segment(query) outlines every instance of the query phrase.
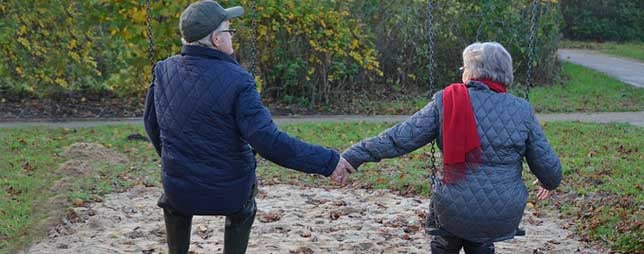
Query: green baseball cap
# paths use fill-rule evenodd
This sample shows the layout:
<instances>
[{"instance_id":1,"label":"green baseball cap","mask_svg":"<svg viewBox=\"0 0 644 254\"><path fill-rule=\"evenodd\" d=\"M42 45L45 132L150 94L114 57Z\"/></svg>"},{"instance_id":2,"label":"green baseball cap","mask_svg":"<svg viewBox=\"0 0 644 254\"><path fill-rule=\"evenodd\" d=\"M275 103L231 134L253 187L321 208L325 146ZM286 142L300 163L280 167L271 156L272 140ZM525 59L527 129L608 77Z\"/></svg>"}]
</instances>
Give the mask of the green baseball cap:
<instances>
[{"instance_id":1,"label":"green baseball cap","mask_svg":"<svg viewBox=\"0 0 644 254\"><path fill-rule=\"evenodd\" d=\"M244 15L244 10L241 6L237 6L225 9L218 3L212 0L203 0L190 4L181 14L179 26L183 39L188 42L193 42L203 38L219 27L222 22Z\"/></svg>"}]
</instances>

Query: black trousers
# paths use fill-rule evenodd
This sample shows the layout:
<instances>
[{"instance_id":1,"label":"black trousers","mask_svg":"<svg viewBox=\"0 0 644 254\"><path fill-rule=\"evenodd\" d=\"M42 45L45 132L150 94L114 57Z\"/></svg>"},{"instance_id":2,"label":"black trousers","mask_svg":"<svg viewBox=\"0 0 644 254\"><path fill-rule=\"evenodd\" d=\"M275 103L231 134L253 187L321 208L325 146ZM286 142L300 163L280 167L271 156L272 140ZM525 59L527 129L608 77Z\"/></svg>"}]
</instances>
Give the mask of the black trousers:
<instances>
[{"instance_id":1,"label":"black trousers","mask_svg":"<svg viewBox=\"0 0 644 254\"><path fill-rule=\"evenodd\" d=\"M257 210L255 199L256 187L254 187L252 196L240 211L226 216L224 239L224 254L242 254L246 252L251 229ZM165 194L158 200L158 206L163 208L167 237L167 241L169 249L169 254L187 254L189 249L191 232L192 215L184 215L175 210L167 201Z\"/></svg>"},{"instance_id":2,"label":"black trousers","mask_svg":"<svg viewBox=\"0 0 644 254\"><path fill-rule=\"evenodd\" d=\"M473 242L453 236L432 236L431 245L431 254L458 254L461 248L463 248L466 254L494 254L495 250L494 243L479 243Z\"/></svg>"}]
</instances>

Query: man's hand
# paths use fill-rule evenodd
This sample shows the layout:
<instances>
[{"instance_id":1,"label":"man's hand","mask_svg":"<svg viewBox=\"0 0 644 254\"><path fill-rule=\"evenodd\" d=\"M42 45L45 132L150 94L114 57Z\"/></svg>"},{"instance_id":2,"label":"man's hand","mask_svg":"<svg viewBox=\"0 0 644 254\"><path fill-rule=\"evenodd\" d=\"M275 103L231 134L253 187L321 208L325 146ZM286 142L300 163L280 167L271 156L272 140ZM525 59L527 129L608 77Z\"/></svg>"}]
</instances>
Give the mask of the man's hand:
<instances>
[{"instance_id":1,"label":"man's hand","mask_svg":"<svg viewBox=\"0 0 644 254\"><path fill-rule=\"evenodd\" d=\"M331 176L332 180L338 183L345 184L347 179L350 174L355 172L356 171L344 158L340 157L340 159L337 164L335 169Z\"/></svg>"},{"instance_id":2,"label":"man's hand","mask_svg":"<svg viewBox=\"0 0 644 254\"><path fill-rule=\"evenodd\" d=\"M538 188L537 196L538 200L543 200L547 199L550 195L550 191L542 187L539 183L538 180L536 180L532 183L535 184L539 184L539 190Z\"/></svg>"}]
</instances>

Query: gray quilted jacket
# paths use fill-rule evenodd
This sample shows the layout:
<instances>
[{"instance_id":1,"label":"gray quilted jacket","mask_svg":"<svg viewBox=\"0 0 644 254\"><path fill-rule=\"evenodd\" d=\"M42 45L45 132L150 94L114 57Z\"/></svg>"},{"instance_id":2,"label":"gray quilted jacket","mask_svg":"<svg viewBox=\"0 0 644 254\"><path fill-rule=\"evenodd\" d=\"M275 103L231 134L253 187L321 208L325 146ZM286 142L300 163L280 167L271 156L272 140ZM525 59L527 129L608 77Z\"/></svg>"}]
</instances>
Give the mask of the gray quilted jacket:
<instances>
[{"instance_id":1,"label":"gray quilted jacket","mask_svg":"<svg viewBox=\"0 0 644 254\"><path fill-rule=\"evenodd\" d=\"M522 161L525 156L531 172L536 175L544 188L551 190L559 185L562 177L560 162L548 142L528 102L507 93L495 93L479 82L470 82L468 86L471 100L475 115L482 152L480 169L468 170L464 180L454 183L444 184L440 180L433 187L432 202L441 228L461 238L476 242L489 242L505 240L513 237L522 217L528 197L527 189L522 179ZM393 158L414 151L435 139L442 150L441 128L442 124L442 91L438 91L431 102L408 119L384 131L377 136L361 141L345 151L342 156L357 169L363 162L377 162L384 158Z\"/></svg>"}]
</instances>

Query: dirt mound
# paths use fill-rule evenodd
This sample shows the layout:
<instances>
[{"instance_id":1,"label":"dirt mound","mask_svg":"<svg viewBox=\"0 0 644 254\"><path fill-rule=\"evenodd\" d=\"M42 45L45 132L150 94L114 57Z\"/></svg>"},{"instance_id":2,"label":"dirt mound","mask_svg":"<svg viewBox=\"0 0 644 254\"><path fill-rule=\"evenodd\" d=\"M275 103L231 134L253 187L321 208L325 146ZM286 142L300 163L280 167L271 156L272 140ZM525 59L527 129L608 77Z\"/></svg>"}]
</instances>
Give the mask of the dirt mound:
<instances>
[{"instance_id":1,"label":"dirt mound","mask_svg":"<svg viewBox=\"0 0 644 254\"><path fill-rule=\"evenodd\" d=\"M93 168L90 164L85 161L74 159L67 161L60 166L57 172L62 175L65 176L70 176L74 177L85 176L89 175L93 170Z\"/></svg>"},{"instance_id":2,"label":"dirt mound","mask_svg":"<svg viewBox=\"0 0 644 254\"><path fill-rule=\"evenodd\" d=\"M429 240L421 227L428 205L426 198L397 196L386 190L338 189L315 188L280 184L260 187L260 192L257 198L258 212L251 234L247 253L429 253ZM125 193L110 194L103 202L92 204L88 207L74 208L74 215L68 222L69 228L63 231L51 229L48 238L30 248L26 253L54 253L58 254L95 253L167 253L162 210L155 205L162 189L137 187ZM521 225L527 230L527 236L497 244L497 252L505 253L601 253L576 240L574 234L560 227L561 223L555 216L535 216L535 210L528 208ZM222 253L224 217L196 216L193 221L191 244L191 254Z\"/></svg>"},{"instance_id":3,"label":"dirt mound","mask_svg":"<svg viewBox=\"0 0 644 254\"><path fill-rule=\"evenodd\" d=\"M74 179L90 176L96 172L98 165L103 164L115 165L116 164L126 164L129 160L125 155L107 148L100 144L92 143L75 143L65 149L62 156L68 160L61 165L56 172L56 174L61 176L61 179L54 183L50 189L54 192L61 192L69 189Z\"/></svg>"},{"instance_id":4,"label":"dirt mound","mask_svg":"<svg viewBox=\"0 0 644 254\"><path fill-rule=\"evenodd\" d=\"M61 192L70 189L73 179L80 177L84 177L89 176L93 171L94 173L94 168L86 162L77 160L70 160L62 164L56 173L62 176L62 178L55 182L51 187L51 192Z\"/></svg>"},{"instance_id":5,"label":"dirt mound","mask_svg":"<svg viewBox=\"0 0 644 254\"><path fill-rule=\"evenodd\" d=\"M73 160L98 161L105 162L111 164L125 164L129 162L127 156L109 149L100 144L92 143L76 143L66 148L63 154L64 157Z\"/></svg>"}]
</instances>

